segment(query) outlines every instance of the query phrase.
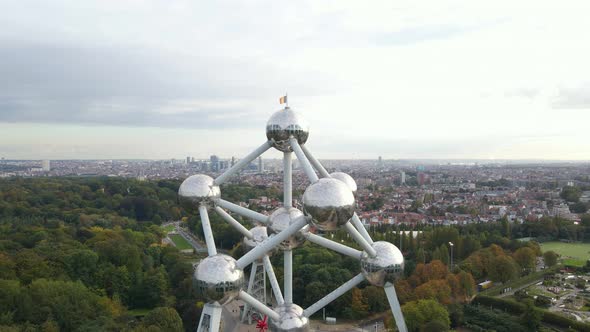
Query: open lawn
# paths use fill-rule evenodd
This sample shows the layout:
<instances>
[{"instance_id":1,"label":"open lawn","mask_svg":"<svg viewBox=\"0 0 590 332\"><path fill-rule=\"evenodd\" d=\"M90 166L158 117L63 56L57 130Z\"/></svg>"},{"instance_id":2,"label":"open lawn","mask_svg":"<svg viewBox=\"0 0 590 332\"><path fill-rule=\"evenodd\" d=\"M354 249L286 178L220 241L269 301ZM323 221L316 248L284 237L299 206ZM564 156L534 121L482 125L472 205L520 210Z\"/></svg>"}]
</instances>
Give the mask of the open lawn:
<instances>
[{"instance_id":1,"label":"open lawn","mask_svg":"<svg viewBox=\"0 0 590 332\"><path fill-rule=\"evenodd\" d=\"M161 227L168 233L173 231L175 230L175 226L173 224L169 224L166 226Z\"/></svg>"},{"instance_id":2,"label":"open lawn","mask_svg":"<svg viewBox=\"0 0 590 332\"><path fill-rule=\"evenodd\" d=\"M172 241L173 241L175 245L179 250L192 249L192 247L189 242L184 239L181 235L177 234L170 234L169 236Z\"/></svg>"},{"instance_id":3,"label":"open lawn","mask_svg":"<svg viewBox=\"0 0 590 332\"><path fill-rule=\"evenodd\" d=\"M541 247L542 251L547 251L552 250L561 255L564 260L564 265L584 266L587 260L590 259L590 243L566 243L554 241L552 242L547 242L541 243Z\"/></svg>"}]
</instances>

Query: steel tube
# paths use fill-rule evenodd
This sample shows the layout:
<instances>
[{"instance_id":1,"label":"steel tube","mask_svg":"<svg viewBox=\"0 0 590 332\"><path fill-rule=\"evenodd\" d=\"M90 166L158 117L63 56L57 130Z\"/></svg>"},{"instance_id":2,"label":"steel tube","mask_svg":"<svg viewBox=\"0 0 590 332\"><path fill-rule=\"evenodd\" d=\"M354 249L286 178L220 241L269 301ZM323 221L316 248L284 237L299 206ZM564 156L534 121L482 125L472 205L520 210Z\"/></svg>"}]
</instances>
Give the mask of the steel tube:
<instances>
[{"instance_id":1,"label":"steel tube","mask_svg":"<svg viewBox=\"0 0 590 332\"><path fill-rule=\"evenodd\" d=\"M279 314L274 311L247 293L242 290L239 293L239 298L257 310L261 313L268 316L269 317L274 320L278 320L280 318Z\"/></svg>"},{"instance_id":2,"label":"steel tube","mask_svg":"<svg viewBox=\"0 0 590 332\"><path fill-rule=\"evenodd\" d=\"M349 221L345 225L345 227L348 232L354 239L371 257L376 257L377 253L374 248L370 245Z\"/></svg>"},{"instance_id":3,"label":"steel tube","mask_svg":"<svg viewBox=\"0 0 590 332\"><path fill-rule=\"evenodd\" d=\"M284 182L283 187L284 195L283 206L287 208L292 206L292 152L285 152L283 156L283 162Z\"/></svg>"},{"instance_id":4,"label":"steel tube","mask_svg":"<svg viewBox=\"0 0 590 332\"><path fill-rule=\"evenodd\" d=\"M268 221L269 217L265 215L248 209L238 205L222 199L218 199L214 201L216 205L231 211L240 215L244 217L249 218L261 223L266 224Z\"/></svg>"},{"instance_id":5,"label":"steel tube","mask_svg":"<svg viewBox=\"0 0 590 332\"><path fill-rule=\"evenodd\" d=\"M209 219L206 205L202 204L199 207L199 211L203 230L208 253L209 256L213 256L217 254L217 252L212 231Z\"/></svg>"},{"instance_id":6,"label":"steel tube","mask_svg":"<svg viewBox=\"0 0 590 332\"><path fill-rule=\"evenodd\" d=\"M285 240L290 236L294 234L307 224L305 217L301 216L287 228L275 235L270 237L251 250L239 259L238 258L237 264L238 268L242 269L253 262L255 260L261 257L269 251L275 247L281 242Z\"/></svg>"},{"instance_id":7,"label":"steel tube","mask_svg":"<svg viewBox=\"0 0 590 332\"><path fill-rule=\"evenodd\" d=\"M359 284L364 281L364 277L362 273L360 273L340 286L320 300L309 307L303 311L303 316L309 317L330 303L350 290Z\"/></svg>"},{"instance_id":8,"label":"steel tube","mask_svg":"<svg viewBox=\"0 0 590 332\"><path fill-rule=\"evenodd\" d=\"M219 206L215 206L215 211L225 220L238 231L251 240L253 237L252 233L236 220Z\"/></svg>"},{"instance_id":9,"label":"steel tube","mask_svg":"<svg viewBox=\"0 0 590 332\"><path fill-rule=\"evenodd\" d=\"M301 148L305 155L313 166L320 174L323 177L331 177L330 175L320 162L315 158L307 148L305 145L301 145Z\"/></svg>"},{"instance_id":10,"label":"steel tube","mask_svg":"<svg viewBox=\"0 0 590 332\"><path fill-rule=\"evenodd\" d=\"M353 248L346 246L336 242L317 235L312 233L311 233L306 237L311 242L319 245L342 254L358 259L361 259L362 252Z\"/></svg>"},{"instance_id":11,"label":"steel tube","mask_svg":"<svg viewBox=\"0 0 590 332\"><path fill-rule=\"evenodd\" d=\"M399 302L394 285L389 282L385 284L384 290L386 294L389 303L398 329L398 331L402 332L406 332L408 331Z\"/></svg>"},{"instance_id":12,"label":"steel tube","mask_svg":"<svg viewBox=\"0 0 590 332\"><path fill-rule=\"evenodd\" d=\"M319 180L319 179L309 161L306 157L300 146L295 138L291 137L289 141L291 146L304 170L311 183L314 183Z\"/></svg>"},{"instance_id":13,"label":"steel tube","mask_svg":"<svg viewBox=\"0 0 590 332\"><path fill-rule=\"evenodd\" d=\"M357 214L355 212L351 220L353 224L366 241L370 244L373 244L373 241L368 232L360 220Z\"/></svg>"},{"instance_id":14,"label":"steel tube","mask_svg":"<svg viewBox=\"0 0 590 332\"><path fill-rule=\"evenodd\" d=\"M245 157L239 160L235 165L219 176L214 180L214 185L219 185L225 182L230 177L236 173L255 159L261 155L266 151L272 146L272 141L267 141Z\"/></svg>"},{"instance_id":15,"label":"steel tube","mask_svg":"<svg viewBox=\"0 0 590 332\"><path fill-rule=\"evenodd\" d=\"M284 250L284 283L285 303L289 304L293 303L292 282L293 277L292 264L292 250Z\"/></svg>"},{"instance_id":16,"label":"steel tube","mask_svg":"<svg viewBox=\"0 0 590 332\"><path fill-rule=\"evenodd\" d=\"M266 256L263 256L263 263L269 278L271 285L272 289L278 304L280 305L284 303L285 302L282 293L272 265L270 259L268 255L264 255Z\"/></svg>"}]
</instances>

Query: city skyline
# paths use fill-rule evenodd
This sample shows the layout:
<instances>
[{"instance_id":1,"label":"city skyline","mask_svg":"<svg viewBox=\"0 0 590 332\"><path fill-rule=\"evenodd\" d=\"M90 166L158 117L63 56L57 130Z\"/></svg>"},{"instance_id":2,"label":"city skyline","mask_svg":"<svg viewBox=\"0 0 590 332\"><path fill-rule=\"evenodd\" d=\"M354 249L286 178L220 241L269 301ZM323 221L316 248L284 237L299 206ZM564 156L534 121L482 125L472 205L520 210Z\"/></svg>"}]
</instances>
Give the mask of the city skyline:
<instances>
[{"instance_id":1,"label":"city skyline","mask_svg":"<svg viewBox=\"0 0 590 332\"><path fill-rule=\"evenodd\" d=\"M279 108L278 98L288 91L290 105L312 123L309 145L321 159L373 159L380 155L385 159L590 160L590 64L590 46L583 42L590 25L584 16L590 5L583 1L569 1L567 5L544 1L477 3L462 0L428 4L376 2L370 7L353 2L241 3L227 2L219 6L187 1L119 2L94 1L81 3L28 1L2 4L0 42L0 156L9 159L182 159L188 154L203 158L213 155L241 157L240 153L260 145L266 139L261 133L268 117ZM271 152L267 158L280 158Z\"/></svg>"}]
</instances>

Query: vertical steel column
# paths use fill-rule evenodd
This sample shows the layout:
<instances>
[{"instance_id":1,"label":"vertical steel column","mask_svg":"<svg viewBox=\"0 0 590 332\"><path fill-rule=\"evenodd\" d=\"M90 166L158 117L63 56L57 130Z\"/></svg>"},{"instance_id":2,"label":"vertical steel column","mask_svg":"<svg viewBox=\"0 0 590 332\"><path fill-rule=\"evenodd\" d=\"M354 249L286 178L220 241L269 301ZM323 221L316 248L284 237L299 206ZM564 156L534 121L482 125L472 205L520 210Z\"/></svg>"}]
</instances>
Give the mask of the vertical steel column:
<instances>
[{"instance_id":1,"label":"vertical steel column","mask_svg":"<svg viewBox=\"0 0 590 332\"><path fill-rule=\"evenodd\" d=\"M284 152L283 161L284 183L284 198L283 207L287 208L292 206L292 152Z\"/></svg>"},{"instance_id":2,"label":"vertical steel column","mask_svg":"<svg viewBox=\"0 0 590 332\"><path fill-rule=\"evenodd\" d=\"M207 208L205 204L201 204L199 207L199 211L201 219L202 225L203 230L209 256L213 256L217 254L217 252L211 227L207 211Z\"/></svg>"},{"instance_id":3,"label":"vertical steel column","mask_svg":"<svg viewBox=\"0 0 590 332\"><path fill-rule=\"evenodd\" d=\"M285 250L284 253L284 299L285 303L289 304L293 303L292 284L292 250Z\"/></svg>"}]
</instances>

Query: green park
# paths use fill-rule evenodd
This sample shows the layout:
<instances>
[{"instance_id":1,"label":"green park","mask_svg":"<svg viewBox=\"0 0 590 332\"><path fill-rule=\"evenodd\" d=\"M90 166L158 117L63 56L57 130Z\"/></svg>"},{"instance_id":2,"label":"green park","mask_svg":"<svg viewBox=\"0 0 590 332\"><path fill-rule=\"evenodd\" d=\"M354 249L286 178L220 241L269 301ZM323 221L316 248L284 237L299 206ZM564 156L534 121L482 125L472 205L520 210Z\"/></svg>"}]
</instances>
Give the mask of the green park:
<instances>
[{"instance_id":1,"label":"green park","mask_svg":"<svg viewBox=\"0 0 590 332\"><path fill-rule=\"evenodd\" d=\"M590 259L590 243L573 243L554 241L541 243L541 248L543 252L548 251L553 251L560 255L563 261L564 265L567 265L581 267L585 265L587 260Z\"/></svg>"}]
</instances>

